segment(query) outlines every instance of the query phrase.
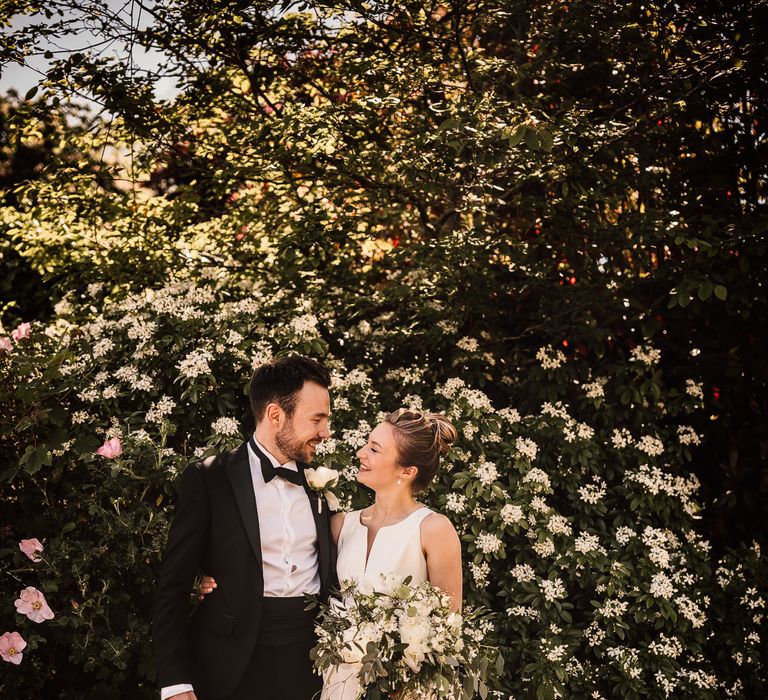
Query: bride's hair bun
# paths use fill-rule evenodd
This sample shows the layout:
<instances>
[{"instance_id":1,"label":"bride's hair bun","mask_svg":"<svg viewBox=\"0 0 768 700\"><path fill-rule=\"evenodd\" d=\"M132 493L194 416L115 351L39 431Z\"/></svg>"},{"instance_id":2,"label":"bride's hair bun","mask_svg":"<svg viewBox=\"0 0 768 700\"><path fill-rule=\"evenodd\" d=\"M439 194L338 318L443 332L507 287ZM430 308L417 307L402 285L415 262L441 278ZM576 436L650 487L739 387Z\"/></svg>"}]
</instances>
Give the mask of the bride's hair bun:
<instances>
[{"instance_id":1,"label":"bride's hair bun","mask_svg":"<svg viewBox=\"0 0 768 700\"><path fill-rule=\"evenodd\" d=\"M393 426L398 453L398 462L403 467L415 466L419 472L413 482L413 490L422 490L432 481L438 469L440 456L445 455L456 440L458 435L457 431L445 415L401 408L387 415L383 421Z\"/></svg>"},{"instance_id":2,"label":"bride's hair bun","mask_svg":"<svg viewBox=\"0 0 768 700\"><path fill-rule=\"evenodd\" d=\"M457 430L447 418L441 414L427 413L425 416L426 420L434 426L436 443L439 447L441 456L445 455L456 440L458 436Z\"/></svg>"}]
</instances>

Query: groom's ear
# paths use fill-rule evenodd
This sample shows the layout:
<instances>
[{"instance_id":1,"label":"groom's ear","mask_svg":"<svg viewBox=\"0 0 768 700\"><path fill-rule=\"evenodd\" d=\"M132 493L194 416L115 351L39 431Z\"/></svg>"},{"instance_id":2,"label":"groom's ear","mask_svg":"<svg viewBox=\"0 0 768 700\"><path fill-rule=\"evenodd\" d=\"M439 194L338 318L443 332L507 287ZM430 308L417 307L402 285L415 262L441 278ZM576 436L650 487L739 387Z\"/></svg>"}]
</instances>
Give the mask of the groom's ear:
<instances>
[{"instance_id":1,"label":"groom's ear","mask_svg":"<svg viewBox=\"0 0 768 700\"><path fill-rule=\"evenodd\" d=\"M275 427L279 427L283 413L283 411L279 404L272 402L267 405L264 416L267 421Z\"/></svg>"}]
</instances>

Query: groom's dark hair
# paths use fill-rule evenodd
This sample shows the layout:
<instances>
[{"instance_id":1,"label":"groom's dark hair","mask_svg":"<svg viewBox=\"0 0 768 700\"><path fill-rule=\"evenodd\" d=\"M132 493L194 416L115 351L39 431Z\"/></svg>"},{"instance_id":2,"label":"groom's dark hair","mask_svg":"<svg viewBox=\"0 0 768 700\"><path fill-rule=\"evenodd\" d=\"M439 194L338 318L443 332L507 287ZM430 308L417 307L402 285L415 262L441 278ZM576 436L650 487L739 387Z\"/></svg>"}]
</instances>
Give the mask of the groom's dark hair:
<instances>
[{"instance_id":1,"label":"groom's dark hair","mask_svg":"<svg viewBox=\"0 0 768 700\"><path fill-rule=\"evenodd\" d=\"M294 355L275 359L259 366L254 371L250 381L249 396L254 420L257 424L263 417L268 403L277 403L289 417L293 415L298 395L305 382L311 381L329 389L331 379L328 370L316 360L301 355Z\"/></svg>"}]
</instances>

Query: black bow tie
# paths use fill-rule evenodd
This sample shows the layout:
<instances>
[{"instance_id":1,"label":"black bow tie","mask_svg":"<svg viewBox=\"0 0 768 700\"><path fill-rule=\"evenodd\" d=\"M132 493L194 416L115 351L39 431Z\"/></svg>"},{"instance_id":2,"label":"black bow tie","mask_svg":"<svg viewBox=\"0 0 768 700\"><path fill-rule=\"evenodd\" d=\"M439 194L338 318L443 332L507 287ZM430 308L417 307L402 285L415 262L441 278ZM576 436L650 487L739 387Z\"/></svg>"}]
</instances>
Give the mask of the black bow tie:
<instances>
[{"instance_id":1,"label":"black bow tie","mask_svg":"<svg viewBox=\"0 0 768 700\"><path fill-rule=\"evenodd\" d=\"M278 476L296 485L303 486L303 473L299 470L292 470L281 466L275 467L270 460L257 445L252 435L249 441L250 447L259 458L264 482L268 483Z\"/></svg>"}]
</instances>

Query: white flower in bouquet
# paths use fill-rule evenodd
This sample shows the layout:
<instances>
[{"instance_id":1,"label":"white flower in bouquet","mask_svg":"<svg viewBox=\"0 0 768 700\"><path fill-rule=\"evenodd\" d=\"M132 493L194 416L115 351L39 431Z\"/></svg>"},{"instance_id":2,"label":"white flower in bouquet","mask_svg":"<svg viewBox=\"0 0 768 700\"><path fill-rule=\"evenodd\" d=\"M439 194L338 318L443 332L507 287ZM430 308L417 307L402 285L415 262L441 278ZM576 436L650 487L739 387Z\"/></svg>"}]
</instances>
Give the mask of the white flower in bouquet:
<instances>
[{"instance_id":1,"label":"white flower in bouquet","mask_svg":"<svg viewBox=\"0 0 768 700\"><path fill-rule=\"evenodd\" d=\"M411 616L406 615L401 621L398 630L403 644L408 644L404 651L404 661L411 669L418 673L430 647L429 642L432 630L427 620L422 617L417 615Z\"/></svg>"},{"instance_id":2,"label":"white flower in bouquet","mask_svg":"<svg viewBox=\"0 0 768 700\"><path fill-rule=\"evenodd\" d=\"M368 622L358 626L354 625L345 630L339 650L345 663L359 663L365 654L369 642L378 642L381 636L380 631L375 624Z\"/></svg>"}]
</instances>

